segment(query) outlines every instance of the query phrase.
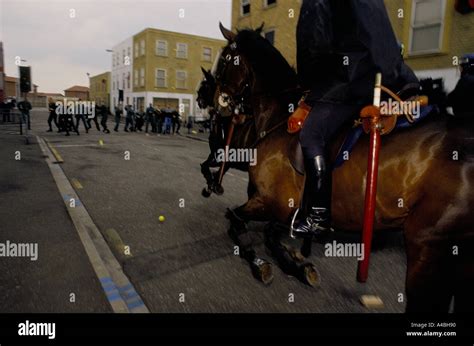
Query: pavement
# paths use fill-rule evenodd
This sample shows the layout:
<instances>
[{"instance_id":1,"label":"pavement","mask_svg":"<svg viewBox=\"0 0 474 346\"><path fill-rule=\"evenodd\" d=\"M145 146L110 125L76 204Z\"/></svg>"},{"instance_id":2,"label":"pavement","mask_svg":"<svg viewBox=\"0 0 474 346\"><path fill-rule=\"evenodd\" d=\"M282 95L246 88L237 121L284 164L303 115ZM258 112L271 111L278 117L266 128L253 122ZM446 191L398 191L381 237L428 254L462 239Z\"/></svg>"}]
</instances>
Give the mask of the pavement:
<instances>
[{"instance_id":1,"label":"pavement","mask_svg":"<svg viewBox=\"0 0 474 346\"><path fill-rule=\"evenodd\" d=\"M204 184L199 165L208 155L207 134L163 135L123 132L104 134L93 129L87 134L66 136L54 132L47 133L46 112L35 112L33 118L33 134L45 139L64 161L60 166L127 277L151 312L403 312L405 304L403 299L406 262L401 235L396 233L375 237L368 283L360 284L355 281L357 264L355 258L325 257L323 244L314 244L311 260L317 267L322 279L320 287L312 288L285 274L274 264L274 282L269 286L265 286L253 278L247 264L234 253L234 245L227 235L228 221L224 216L226 208L238 206L246 201L247 176L243 172L229 171L224 178L225 194L204 199L200 194ZM1 278L6 284L7 298L0 297L0 311L111 311L70 218L36 142L26 146L18 135L5 134L0 123L1 146L0 157L7 167L0 176L2 197L0 201L1 224L0 239L18 234L20 239L37 240L49 255L34 263L0 258L0 268L9 268ZM58 292L69 292L74 282L76 291L80 289L89 293L88 300L74 306L59 303L56 294L32 294L42 287L35 282L41 279L47 288L57 287ZM376 294L384 301L384 308L369 311L359 303L362 294ZM272 261L262 245L264 224L254 222L249 226L258 245L257 252L266 259ZM17 148L25 151L25 160L20 164L11 160L12 150ZM360 235L337 232L337 241L358 241ZM16 289L15 280L24 283ZM12 298L20 304L11 304Z\"/></svg>"},{"instance_id":2,"label":"pavement","mask_svg":"<svg viewBox=\"0 0 474 346\"><path fill-rule=\"evenodd\" d=\"M0 312L107 312L111 310L98 279L89 264L88 259L75 230L52 176L34 136L30 136L30 144L26 146L24 136L19 136L19 129L17 125L7 124L0 124L0 156L2 163L0 173L0 243L30 243L38 245L38 259L32 262L29 258L9 257L0 257L0 286L2 290L0 297Z\"/></svg>"}]
</instances>

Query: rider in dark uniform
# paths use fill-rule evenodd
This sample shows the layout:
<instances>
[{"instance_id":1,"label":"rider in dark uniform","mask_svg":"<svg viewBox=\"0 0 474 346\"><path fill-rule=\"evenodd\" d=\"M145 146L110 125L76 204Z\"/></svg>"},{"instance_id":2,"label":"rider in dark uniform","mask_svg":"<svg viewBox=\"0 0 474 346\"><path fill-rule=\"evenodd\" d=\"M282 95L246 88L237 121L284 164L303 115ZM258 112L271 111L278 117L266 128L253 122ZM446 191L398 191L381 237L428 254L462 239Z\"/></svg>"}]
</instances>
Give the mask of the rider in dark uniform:
<instances>
[{"instance_id":1,"label":"rider in dark uniform","mask_svg":"<svg viewBox=\"0 0 474 346\"><path fill-rule=\"evenodd\" d=\"M341 126L355 117L363 106L372 103L375 78L377 72L382 72L382 83L390 89L398 91L408 84L417 85L418 80L410 69L404 63L384 5L383 0L303 0L297 30L297 60L300 85L306 90L311 90L304 101L312 108L299 135L305 160L306 176L305 190L301 207L303 214L294 227L294 233L298 236L317 235L329 229L330 221L330 168L327 162L327 146L333 136Z\"/></svg>"}]
</instances>

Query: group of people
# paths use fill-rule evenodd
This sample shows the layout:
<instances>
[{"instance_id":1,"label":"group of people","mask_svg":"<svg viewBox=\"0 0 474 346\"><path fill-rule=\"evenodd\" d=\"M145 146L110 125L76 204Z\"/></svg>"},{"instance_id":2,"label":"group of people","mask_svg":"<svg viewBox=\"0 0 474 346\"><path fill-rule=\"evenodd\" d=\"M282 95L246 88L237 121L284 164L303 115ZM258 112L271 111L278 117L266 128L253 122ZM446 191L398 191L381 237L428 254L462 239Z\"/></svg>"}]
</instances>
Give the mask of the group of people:
<instances>
[{"instance_id":1,"label":"group of people","mask_svg":"<svg viewBox=\"0 0 474 346\"><path fill-rule=\"evenodd\" d=\"M151 103L145 112L136 111L132 105L123 106L120 102L114 109L114 120L115 122L114 131L118 133L122 117L125 117L124 132L142 132L145 124L145 132L148 133L150 128L152 133L163 134L179 134L181 126L181 118L178 112L169 108L161 109L155 108ZM95 112L91 117L84 114L58 114L56 105L51 98L49 101L48 133L53 131L53 123L57 128L59 133L64 132L68 137L72 131L79 135L79 128L82 121L86 134L91 129L94 123L97 130L106 133L111 133L107 126L108 117L112 114L109 108L105 105L97 103L95 107ZM98 119L100 116L100 124ZM192 122L188 122L188 125Z\"/></svg>"},{"instance_id":2,"label":"group of people","mask_svg":"<svg viewBox=\"0 0 474 346\"><path fill-rule=\"evenodd\" d=\"M93 116L91 117L83 113L71 114L65 112L58 114L56 104L51 98L48 100L49 116L47 121L49 128L46 132L52 132L53 128L52 125L54 124L58 130L57 132L60 133L64 132L66 136L70 136L70 132L74 132L78 135L80 134L79 129L81 121L87 134L92 127L92 122L94 122L96 129L105 133L110 133L110 131L107 127L107 122L110 111L106 105L96 104ZM99 125L98 118L100 115L100 124L102 128Z\"/></svg>"},{"instance_id":3,"label":"group of people","mask_svg":"<svg viewBox=\"0 0 474 346\"><path fill-rule=\"evenodd\" d=\"M181 126L181 118L178 112L169 108L159 109L155 107L151 104L146 108L145 112L136 111L131 104L124 107L120 104L115 107L115 124L114 131L118 132L122 116L125 116L125 121L124 132L142 132L145 125L145 132L148 133L150 128L152 133L163 134L179 134Z\"/></svg>"}]
</instances>

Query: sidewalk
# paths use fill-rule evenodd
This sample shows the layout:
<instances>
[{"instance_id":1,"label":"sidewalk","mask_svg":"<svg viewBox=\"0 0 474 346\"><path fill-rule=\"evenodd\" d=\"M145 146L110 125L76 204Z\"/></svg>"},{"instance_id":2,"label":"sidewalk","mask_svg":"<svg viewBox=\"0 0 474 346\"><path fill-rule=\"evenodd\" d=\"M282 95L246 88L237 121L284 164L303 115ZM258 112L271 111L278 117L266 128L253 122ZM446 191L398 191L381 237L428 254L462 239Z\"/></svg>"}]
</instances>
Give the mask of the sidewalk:
<instances>
[{"instance_id":1,"label":"sidewalk","mask_svg":"<svg viewBox=\"0 0 474 346\"><path fill-rule=\"evenodd\" d=\"M34 262L28 257L0 256L0 286L3 292L0 296L0 312L110 312L111 310L98 279L93 270L79 238L66 210L64 203L34 135L35 122L32 116L32 130L29 137L30 144L26 146L24 137L18 134L18 128L0 124L0 158L1 162L0 179L0 247L4 244L18 244L22 243L37 244L38 259ZM20 160L14 159L17 154L22 155Z\"/></svg>"}]
</instances>

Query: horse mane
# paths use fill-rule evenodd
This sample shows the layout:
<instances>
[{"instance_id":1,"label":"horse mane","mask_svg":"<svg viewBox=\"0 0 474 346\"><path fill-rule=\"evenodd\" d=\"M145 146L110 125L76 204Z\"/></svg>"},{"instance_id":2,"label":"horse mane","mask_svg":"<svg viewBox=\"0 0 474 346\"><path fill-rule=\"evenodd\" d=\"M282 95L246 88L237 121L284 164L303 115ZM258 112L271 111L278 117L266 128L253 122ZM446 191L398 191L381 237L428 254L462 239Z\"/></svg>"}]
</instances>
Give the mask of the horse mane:
<instances>
[{"instance_id":1,"label":"horse mane","mask_svg":"<svg viewBox=\"0 0 474 346\"><path fill-rule=\"evenodd\" d=\"M270 42L260 35L258 31L247 29L239 30L236 36L235 41L238 50L243 53L250 63L255 71L262 79L263 87L265 92L274 93L278 93L297 86L297 76L295 71L289 64L283 56Z\"/></svg>"}]
</instances>

